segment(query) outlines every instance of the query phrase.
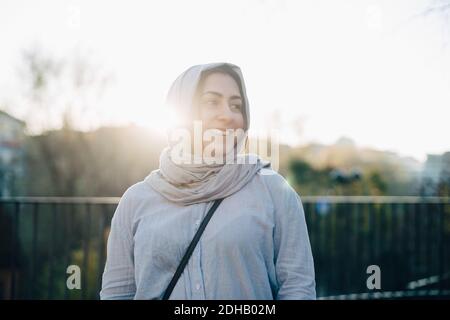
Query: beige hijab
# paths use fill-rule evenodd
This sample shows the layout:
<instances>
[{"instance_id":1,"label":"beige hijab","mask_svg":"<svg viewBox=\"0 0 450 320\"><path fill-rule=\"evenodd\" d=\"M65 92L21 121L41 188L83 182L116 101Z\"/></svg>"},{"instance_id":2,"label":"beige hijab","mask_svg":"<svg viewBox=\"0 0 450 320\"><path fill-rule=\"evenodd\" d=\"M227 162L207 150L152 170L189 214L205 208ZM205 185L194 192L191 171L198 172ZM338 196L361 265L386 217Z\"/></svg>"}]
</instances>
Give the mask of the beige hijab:
<instances>
[{"instance_id":1,"label":"beige hijab","mask_svg":"<svg viewBox=\"0 0 450 320\"><path fill-rule=\"evenodd\" d=\"M236 150L230 151L235 153L233 164L228 162L208 164L204 163L198 164L181 164L172 160L171 153L173 146L169 141L169 145L161 152L159 169L153 171L144 179L148 184L168 200L183 205L187 205L210 201L229 196L238 191L247 184L260 169L270 167L270 163L261 159L256 154L237 154ZM197 111L193 103L195 94L203 73L218 68L230 68L237 78L243 100L243 109L245 140L249 127L250 121L249 106L243 77L239 67L229 63L210 63L212 64L197 65L188 69L177 78L172 85L167 96L166 102L184 119L187 127L192 124ZM242 145L240 140L237 145Z\"/></svg>"}]
</instances>

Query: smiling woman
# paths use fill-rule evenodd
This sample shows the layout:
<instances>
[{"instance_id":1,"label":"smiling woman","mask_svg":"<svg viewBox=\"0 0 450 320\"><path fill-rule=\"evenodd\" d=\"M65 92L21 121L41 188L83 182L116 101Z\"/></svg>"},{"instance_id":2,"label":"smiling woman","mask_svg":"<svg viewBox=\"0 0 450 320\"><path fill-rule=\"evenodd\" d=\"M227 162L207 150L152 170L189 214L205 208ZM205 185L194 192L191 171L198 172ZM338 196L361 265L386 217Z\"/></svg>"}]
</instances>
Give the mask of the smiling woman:
<instances>
[{"instance_id":1,"label":"smiling woman","mask_svg":"<svg viewBox=\"0 0 450 320\"><path fill-rule=\"evenodd\" d=\"M202 150L204 150L209 140L209 135L205 135L204 132L210 130L218 130L219 132L228 133L233 136L234 130L243 129L248 121L244 121L244 117L247 117L247 113L243 113L243 100L239 85L239 77L230 72L228 72L223 68L218 68L204 74L197 90L196 96L194 99L199 119L202 125ZM219 142L212 151L212 156L227 155L238 142L236 137L235 143L230 144L226 144L223 137L219 135L214 142ZM228 151L227 147L231 148Z\"/></svg>"},{"instance_id":2,"label":"smiling woman","mask_svg":"<svg viewBox=\"0 0 450 320\"><path fill-rule=\"evenodd\" d=\"M153 171L142 181L130 187L122 197L112 220L108 243L107 258L100 296L104 299L316 299L314 265L302 203L297 193L291 188L283 177L270 168L270 163L264 161L254 154L238 154L234 152L246 137L250 122L249 104L240 67L229 63L213 63L194 66L184 72L176 79L168 93L167 102L182 120L178 126L192 133L194 122L199 121L206 131L211 130L222 132L230 130L242 130L245 134L240 136L230 150L215 149L215 152L232 153L241 161L229 163L179 163L174 161L172 152L177 144L169 139L169 146L161 153L159 169ZM192 148L182 150L188 154Z\"/></svg>"}]
</instances>

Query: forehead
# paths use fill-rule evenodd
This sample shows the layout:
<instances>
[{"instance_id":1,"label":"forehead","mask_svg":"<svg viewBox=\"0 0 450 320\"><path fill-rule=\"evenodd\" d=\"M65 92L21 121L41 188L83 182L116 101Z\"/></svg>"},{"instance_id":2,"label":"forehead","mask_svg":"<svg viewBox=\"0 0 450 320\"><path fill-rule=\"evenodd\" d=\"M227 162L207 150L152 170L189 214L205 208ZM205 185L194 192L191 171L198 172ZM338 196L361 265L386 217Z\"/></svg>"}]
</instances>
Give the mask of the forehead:
<instances>
[{"instance_id":1,"label":"forehead","mask_svg":"<svg viewBox=\"0 0 450 320\"><path fill-rule=\"evenodd\" d=\"M218 92L224 95L239 95L240 97L240 92L239 87L236 81L229 74L223 73L215 72L206 76L200 89L200 93L202 94L208 91Z\"/></svg>"}]
</instances>

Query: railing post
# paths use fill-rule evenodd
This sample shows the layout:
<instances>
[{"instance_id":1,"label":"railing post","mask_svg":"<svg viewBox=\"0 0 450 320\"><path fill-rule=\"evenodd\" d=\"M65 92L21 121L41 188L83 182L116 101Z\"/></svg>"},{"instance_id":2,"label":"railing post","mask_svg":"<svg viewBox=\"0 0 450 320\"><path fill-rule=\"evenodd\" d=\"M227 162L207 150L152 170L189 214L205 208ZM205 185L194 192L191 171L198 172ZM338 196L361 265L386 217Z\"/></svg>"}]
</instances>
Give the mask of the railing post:
<instances>
[{"instance_id":1,"label":"railing post","mask_svg":"<svg viewBox=\"0 0 450 320\"><path fill-rule=\"evenodd\" d=\"M83 259L82 282L82 299L85 300L88 296L88 283L89 269L88 271L89 265L89 243L90 235L91 213L91 207L90 203L86 203L85 221L84 233L83 246Z\"/></svg>"},{"instance_id":2,"label":"railing post","mask_svg":"<svg viewBox=\"0 0 450 320\"><path fill-rule=\"evenodd\" d=\"M66 214L65 213L63 218L64 230L64 236L66 240L64 243L64 254L65 268L67 268L70 264L72 244L72 233L69 227L69 225L73 228L73 222L74 210L75 204L71 204L69 208L71 209L67 211L69 216L68 218ZM65 284L64 289L64 298L66 301L69 297L69 291L67 285L68 284ZM71 223L69 224L68 223L68 219L69 217Z\"/></svg>"},{"instance_id":3,"label":"railing post","mask_svg":"<svg viewBox=\"0 0 450 320\"><path fill-rule=\"evenodd\" d=\"M375 226L373 205L369 204L370 203L365 203L364 206L364 212L366 216L367 222L367 231L366 238L365 249L367 252L367 257L368 257L366 262L369 266L370 265L374 264L375 258L375 244L376 244L374 240L374 226Z\"/></svg>"},{"instance_id":4,"label":"railing post","mask_svg":"<svg viewBox=\"0 0 450 320\"><path fill-rule=\"evenodd\" d=\"M352 251L351 249L353 236L351 222L351 216L350 205L351 204L347 203L344 205L345 211L344 209L345 223L345 233L343 233L347 236L346 247L347 255L350 255L351 255ZM348 290L351 288L351 276L352 272L351 267L351 263L350 263L352 259L351 257L347 256L347 259L344 259L345 263L345 289Z\"/></svg>"},{"instance_id":5,"label":"railing post","mask_svg":"<svg viewBox=\"0 0 450 320\"><path fill-rule=\"evenodd\" d=\"M29 287L30 288L30 292L29 294L30 298L35 298L35 281L37 265L37 256L38 234L38 211L39 207L38 203L33 203L33 218L32 224L33 222L32 237L32 256L31 271L31 275L30 277L31 279Z\"/></svg>"},{"instance_id":6,"label":"railing post","mask_svg":"<svg viewBox=\"0 0 450 320\"><path fill-rule=\"evenodd\" d=\"M404 274L403 279L403 286L409 282L411 277L411 273L412 257L411 243L410 238L409 218L412 214L414 209L414 203L407 203L409 204L404 204L402 212L402 222L403 238L402 242L404 242L403 250L406 255L407 269Z\"/></svg>"},{"instance_id":7,"label":"railing post","mask_svg":"<svg viewBox=\"0 0 450 320\"><path fill-rule=\"evenodd\" d=\"M424 269L427 274L431 275L439 272L438 268L434 259L437 248L436 241L439 241L439 221L436 221L436 218L439 219L439 212L434 211L435 207L434 204L425 202L422 206L422 219L426 219L426 223L427 227L426 233L422 232L425 244L420 247L424 249L419 252L425 251L422 256L422 264L426 266ZM430 287L429 291L432 290Z\"/></svg>"},{"instance_id":8,"label":"railing post","mask_svg":"<svg viewBox=\"0 0 450 320\"><path fill-rule=\"evenodd\" d=\"M16 279L17 267L16 254L18 254L18 247L17 243L19 240L18 226L19 224L20 202L15 202L13 215L12 218L11 246L10 267L11 272L10 293L10 299L13 300L16 298Z\"/></svg>"},{"instance_id":9,"label":"railing post","mask_svg":"<svg viewBox=\"0 0 450 320\"><path fill-rule=\"evenodd\" d=\"M351 239L352 239L351 243L352 247L348 249L350 249L351 273L353 275L357 275L359 270L358 271L361 259L358 258L362 257L361 252L361 244L359 243L360 239L361 225L359 225L359 216L362 216L358 211L359 204L357 202L349 204L351 209L349 213L348 213L351 218L352 222L351 227L352 232ZM355 282L350 285L349 289L353 292L357 286L355 286ZM360 277L355 277L358 279Z\"/></svg>"},{"instance_id":10,"label":"railing post","mask_svg":"<svg viewBox=\"0 0 450 320\"><path fill-rule=\"evenodd\" d=\"M97 278L97 292L100 292L102 284L102 276L105 257L105 249L104 234L106 222L106 218L108 213L108 204L107 206L106 204L102 206L102 211L100 212L99 231L98 237L99 237L98 249L98 253Z\"/></svg>"},{"instance_id":11,"label":"railing post","mask_svg":"<svg viewBox=\"0 0 450 320\"><path fill-rule=\"evenodd\" d=\"M53 299L54 274L54 257L56 237L57 227L57 204L53 203L51 207L52 208L51 213L51 219L52 221L51 226L52 224L51 240L49 244L49 268L48 291L48 299Z\"/></svg>"},{"instance_id":12,"label":"railing post","mask_svg":"<svg viewBox=\"0 0 450 320\"><path fill-rule=\"evenodd\" d=\"M438 288L440 297L442 295L444 279L444 275L445 271L444 272L445 252L444 244L445 222L445 208L443 203L439 203L441 204L437 204L437 209L439 217L439 240L438 245L439 267L438 265L439 271L439 283Z\"/></svg>"}]
</instances>

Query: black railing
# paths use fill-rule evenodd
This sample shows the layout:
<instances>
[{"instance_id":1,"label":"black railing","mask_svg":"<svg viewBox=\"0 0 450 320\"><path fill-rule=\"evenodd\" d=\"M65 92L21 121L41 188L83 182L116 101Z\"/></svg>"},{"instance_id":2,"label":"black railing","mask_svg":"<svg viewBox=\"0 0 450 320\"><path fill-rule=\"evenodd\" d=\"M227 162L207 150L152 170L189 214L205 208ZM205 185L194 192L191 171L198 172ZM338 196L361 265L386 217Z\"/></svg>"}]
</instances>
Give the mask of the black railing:
<instances>
[{"instance_id":1,"label":"black railing","mask_svg":"<svg viewBox=\"0 0 450 320\"><path fill-rule=\"evenodd\" d=\"M97 299L101 281L101 276L106 255L106 243L110 222L119 198L72 198L33 197L29 198L12 198L0 200L0 221L1 225L0 240L0 298L7 299L21 298L28 299ZM82 271L81 282L81 290L68 290L66 282L69 275L66 271L69 265L78 265Z\"/></svg>"},{"instance_id":2,"label":"black railing","mask_svg":"<svg viewBox=\"0 0 450 320\"><path fill-rule=\"evenodd\" d=\"M302 197L304 204L315 261L318 296L324 298L353 299L435 297L449 296L450 255L446 249L450 243L450 203L449 198L422 197ZM366 273L369 265L375 265L380 268L381 280L381 290L368 290L367 280L371 274Z\"/></svg>"},{"instance_id":3,"label":"black railing","mask_svg":"<svg viewBox=\"0 0 450 320\"><path fill-rule=\"evenodd\" d=\"M318 298L324 299L366 299L381 298L448 297L450 288L450 256L447 248L450 243L450 198L426 197L316 197L302 196L315 263ZM0 299L98 299L106 253L106 244L110 222L119 198L85 198L20 197L0 199ZM380 267L381 289L371 290L367 288L367 268L370 264ZM70 275L66 272L69 265L79 266L81 271L81 289L69 289L66 283Z\"/></svg>"}]
</instances>

